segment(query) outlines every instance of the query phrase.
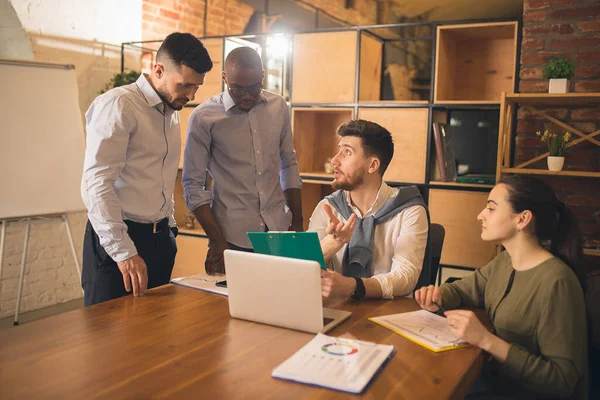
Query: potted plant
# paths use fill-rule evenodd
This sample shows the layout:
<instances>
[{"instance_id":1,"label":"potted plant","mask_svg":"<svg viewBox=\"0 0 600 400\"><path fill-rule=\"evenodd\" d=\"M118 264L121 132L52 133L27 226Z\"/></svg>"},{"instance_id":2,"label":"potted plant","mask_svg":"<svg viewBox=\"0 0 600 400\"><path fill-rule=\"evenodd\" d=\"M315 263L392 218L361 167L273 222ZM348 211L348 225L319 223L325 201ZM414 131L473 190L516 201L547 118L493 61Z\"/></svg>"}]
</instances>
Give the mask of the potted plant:
<instances>
[{"instance_id":1,"label":"potted plant","mask_svg":"<svg viewBox=\"0 0 600 400\"><path fill-rule=\"evenodd\" d=\"M567 132L563 134L550 133L547 129L542 135L539 131L535 134L540 138L541 141L546 143L548 148L549 154L547 161L549 171L561 171L564 164L564 154L570 145L568 143L571 138L571 134Z\"/></svg>"},{"instance_id":2,"label":"potted plant","mask_svg":"<svg viewBox=\"0 0 600 400\"><path fill-rule=\"evenodd\" d=\"M549 93L567 93L569 86L569 80L574 75L576 63L563 56L555 56L546 63L543 69L543 74L545 79L549 79Z\"/></svg>"},{"instance_id":3,"label":"potted plant","mask_svg":"<svg viewBox=\"0 0 600 400\"><path fill-rule=\"evenodd\" d=\"M121 86L133 83L138 79L141 73L137 71L132 70L119 73L115 74L111 80L104 86L106 87L97 93L102 94L111 89Z\"/></svg>"}]
</instances>

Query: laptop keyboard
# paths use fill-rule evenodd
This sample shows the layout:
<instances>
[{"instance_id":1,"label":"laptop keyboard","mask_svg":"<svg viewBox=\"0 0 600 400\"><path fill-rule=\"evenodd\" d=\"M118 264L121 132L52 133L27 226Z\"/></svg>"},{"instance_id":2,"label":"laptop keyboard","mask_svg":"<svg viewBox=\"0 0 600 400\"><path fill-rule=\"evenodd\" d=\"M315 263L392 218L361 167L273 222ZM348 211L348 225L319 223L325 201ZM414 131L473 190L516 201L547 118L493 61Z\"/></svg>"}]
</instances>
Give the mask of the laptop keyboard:
<instances>
[{"instance_id":1,"label":"laptop keyboard","mask_svg":"<svg viewBox=\"0 0 600 400\"><path fill-rule=\"evenodd\" d=\"M323 321L323 326L325 326L329 324L331 322L335 320L332 318L325 318L324 316Z\"/></svg>"}]
</instances>

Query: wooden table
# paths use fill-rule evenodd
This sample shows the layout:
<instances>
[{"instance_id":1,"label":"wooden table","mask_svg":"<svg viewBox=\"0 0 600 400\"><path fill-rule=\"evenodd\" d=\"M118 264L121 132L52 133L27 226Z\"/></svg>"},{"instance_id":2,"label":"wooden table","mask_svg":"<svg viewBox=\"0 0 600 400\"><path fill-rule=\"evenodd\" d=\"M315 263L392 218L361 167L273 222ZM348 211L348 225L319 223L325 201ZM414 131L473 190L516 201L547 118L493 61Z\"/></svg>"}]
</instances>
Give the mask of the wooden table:
<instances>
[{"instance_id":1,"label":"wooden table","mask_svg":"<svg viewBox=\"0 0 600 400\"><path fill-rule=\"evenodd\" d=\"M125 297L91 307L70 312L0 332L0 399L160 399L167 398L190 399L259 399L270 398L293 399L336 399L356 396L272 378L271 371L310 340L314 335L230 318L226 297L172 285L168 285L150 291L141 298ZM390 301L376 300L360 302L349 301L341 303L340 308L353 312L351 318L328 334L336 336L342 335L395 346L396 354L362 397L368 399L429 399L462 398L480 373L484 357L481 350L472 347L436 354L372 322L366 318L419 309L413 299L399 299Z\"/></svg>"}]
</instances>

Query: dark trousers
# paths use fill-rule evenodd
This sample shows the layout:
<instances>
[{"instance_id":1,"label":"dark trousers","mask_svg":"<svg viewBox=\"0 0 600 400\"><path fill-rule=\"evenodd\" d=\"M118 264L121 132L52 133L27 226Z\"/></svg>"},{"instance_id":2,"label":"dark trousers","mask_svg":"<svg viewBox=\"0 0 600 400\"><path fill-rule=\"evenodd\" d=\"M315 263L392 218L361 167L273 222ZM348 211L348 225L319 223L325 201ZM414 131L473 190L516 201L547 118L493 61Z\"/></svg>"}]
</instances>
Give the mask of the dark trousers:
<instances>
[{"instance_id":1,"label":"dark trousers","mask_svg":"<svg viewBox=\"0 0 600 400\"><path fill-rule=\"evenodd\" d=\"M88 306L121 297L132 293L125 290L123 277L116 263L106 252L99 242L99 238L88 220L84 237L82 278L82 287L84 291L84 305ZM177 249L175 237L168 226L153 234L151 224L138 224L127 220L128 233L137 248L138 254L147 265L148 289L169 283L173 268Z\"/></svg>"}]
</instances>

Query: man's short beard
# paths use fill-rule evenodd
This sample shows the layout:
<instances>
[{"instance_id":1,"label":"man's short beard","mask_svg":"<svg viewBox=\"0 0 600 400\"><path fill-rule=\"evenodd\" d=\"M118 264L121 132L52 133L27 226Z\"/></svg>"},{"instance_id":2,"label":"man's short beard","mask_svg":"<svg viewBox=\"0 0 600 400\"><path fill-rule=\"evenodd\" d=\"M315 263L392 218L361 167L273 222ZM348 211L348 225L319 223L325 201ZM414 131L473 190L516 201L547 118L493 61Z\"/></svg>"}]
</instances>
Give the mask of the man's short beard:
<instances>
[{"instance_id":1,"label":"man's short beard","mask_svg":"<svg viewBox=\"0 0 600 400\"><path fill-rule=\"evenodd\" d=\"M360 175L354 177L350 177L349 181L343 182L339 182L335 179L332 183L332 188L335 190L339 190L352 191L354 190L364 182L364 178L362 173L358 174Z\"/></svg>"},{"instance_id":2,"label":"man's short beard","mask_svg":"<svg viewBox=\"0 0 600 400\"><path fill-rule=\"evenodd\" d=\"M183 107L183 106L176 107L169 101L168 101L166 96L165 95L166 92L161 89L163 88L159 88L158 87L157 92L162 101L172 109L176 111L180 111Z\"/></svg>"}]
</instances>

